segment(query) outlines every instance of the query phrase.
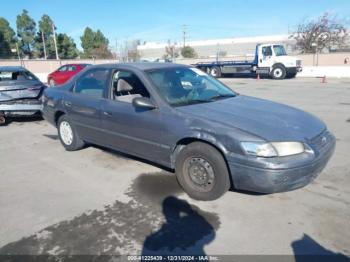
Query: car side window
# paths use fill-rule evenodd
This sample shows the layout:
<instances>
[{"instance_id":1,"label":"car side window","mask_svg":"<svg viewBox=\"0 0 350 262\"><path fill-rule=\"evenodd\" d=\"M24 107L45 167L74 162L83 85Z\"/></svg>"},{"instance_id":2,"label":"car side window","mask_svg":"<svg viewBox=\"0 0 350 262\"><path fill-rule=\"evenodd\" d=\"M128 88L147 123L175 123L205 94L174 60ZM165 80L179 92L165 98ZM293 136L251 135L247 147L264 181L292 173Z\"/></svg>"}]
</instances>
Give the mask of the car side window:
<instances>
[{"instance_id":1,"label":"car side window","mask_svg":"<svg viewBox=\"0 0 350 262\"><path fill-rule=\"evenodd\" d=\"M109 71L108 69L98 68L94 69L92 69L88 71L79 78L76 82L73 91L75 93L82 94L97 98L102 98L103 94L103 91L106 85Z\"/></svg>"},{"instance_id":2,"label":"car side window","mask_svg":"<svg viewBox=\"0 0 350 262\"><path fill-rule=\"evenodd\" d=\"M110 95L111 99L124 102L131 103L134 98L139 97L150 97L149 93L139 78L133 73L129 71L123 70L119 70L113 73L112 80L111 93Z\"/></svg>"},{"instance_id":3,"label":"car side window","mask_svg":"<svg viewBox=\"0 0 350 262\"><path fill-rule=\"evenodd\" d=\"M67 71L67 66L63 66L61 67L56 71L63 72Z\"/></svg>"},{"instance_id":4,"label":"car side window","mask_svg":"<svg viewBox=\"0 0 350 262\"><path fill-rule=\"evenodd\" d=\"M262 52L263 56L272 56L272 51L271 46L264 46L266 47L262 47Z\"/></svg>"},{"instance_id":5,"label":"car side window","mask_svg":"<svg viewBox=\"0 0 350 262\"><path fill-rule=\"evenodd\" d=\"M76 66L68 66L68 71L75 71L76 70Z\"/></svg>"}]
</instances>

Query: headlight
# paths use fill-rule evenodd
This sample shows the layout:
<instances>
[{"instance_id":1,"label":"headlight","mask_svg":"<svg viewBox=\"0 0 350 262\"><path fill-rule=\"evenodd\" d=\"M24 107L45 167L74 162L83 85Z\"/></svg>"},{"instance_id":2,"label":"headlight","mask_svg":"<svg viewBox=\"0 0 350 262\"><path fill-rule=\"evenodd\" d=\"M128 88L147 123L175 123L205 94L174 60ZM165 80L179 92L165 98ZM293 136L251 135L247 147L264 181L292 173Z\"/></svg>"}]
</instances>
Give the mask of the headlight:
<instances>
[{"instance_id":1,"label":"headlight","mask_svg":"<svg viewBox=\"0 0 350 262\"><path fill-rule=\"evenodd\" d=\"M304 144L299 142L274 142L270 143L258 142L241 142L242 147L247 154L262 157L267 157L286 156L298 154L303 153L305 150Z\"/></svg>"},{"instance_id":2,"label":"headlight","mask_svg":"<svg viewBox=\"0 0 350 262\"><path fill-rule=\"evenodd\" d=\"M241 144L243 148L247 154L252 155L263 157L272 157L277 156L277 153L270 143L248 142L241 142Z\"/></svg>"},{"instance_id":3,"label":"headlight","mask_svg":"<svg viewBox=\"0 0 350 262\"><path fill-rule=\"evenodd\" d=\"M272 145L276 150L278 154L278 156L285 156L299 154L304 152L305 150L304 144L299 142L276 142L272 143Z\"/></svg>"}]
</instances>

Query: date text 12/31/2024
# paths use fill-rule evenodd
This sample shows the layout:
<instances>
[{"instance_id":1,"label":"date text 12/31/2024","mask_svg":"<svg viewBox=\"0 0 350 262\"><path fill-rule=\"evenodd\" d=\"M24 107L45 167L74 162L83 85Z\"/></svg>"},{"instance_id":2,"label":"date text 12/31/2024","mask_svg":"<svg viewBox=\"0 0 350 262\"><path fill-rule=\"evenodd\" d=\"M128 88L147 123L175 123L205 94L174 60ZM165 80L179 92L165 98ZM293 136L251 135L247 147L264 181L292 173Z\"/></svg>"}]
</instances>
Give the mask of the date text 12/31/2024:
<instances>
[{"instance_id":1,"label":"date text 12/31/2024","mask_svg":"<svg viewBox=\"0 0 350 262\"><path fill-rule=\"evenodd\" d=\"M128 261L219 261L219 258L215 256L199 255L201 256L191 256L169 255L165 256L159 255L151 256L153 255L148 255L144 256L142 255L140 256L129 256L127 257Z\"/></svg>"}]
</instances>

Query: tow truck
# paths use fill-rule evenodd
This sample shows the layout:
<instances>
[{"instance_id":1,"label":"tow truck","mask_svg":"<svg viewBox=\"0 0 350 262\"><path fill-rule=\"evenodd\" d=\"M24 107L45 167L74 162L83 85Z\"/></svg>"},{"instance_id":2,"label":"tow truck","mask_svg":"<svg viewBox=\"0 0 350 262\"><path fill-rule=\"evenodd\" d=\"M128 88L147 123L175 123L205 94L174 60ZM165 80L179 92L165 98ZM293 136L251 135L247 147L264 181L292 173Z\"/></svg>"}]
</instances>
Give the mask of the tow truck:
<instances>
[{"instance_id":1,"label":"tow truck","mask_svg":"<svg viewBox=\"0 0 350 262\"><path fill-rule=\"evenodd\" d=\"M283 45L281 44L257 44L255 52L254 60L250 61L246 60L240 61L218 61L218 59L214 62L200 62L193 65L196 67L216 78L223 76L226 74L251 74L270 77L274 79L282 79L295 77L297 73L302 71L301 60L297 59L296 57L288 56Z\"/></svg>"}]
</instances>

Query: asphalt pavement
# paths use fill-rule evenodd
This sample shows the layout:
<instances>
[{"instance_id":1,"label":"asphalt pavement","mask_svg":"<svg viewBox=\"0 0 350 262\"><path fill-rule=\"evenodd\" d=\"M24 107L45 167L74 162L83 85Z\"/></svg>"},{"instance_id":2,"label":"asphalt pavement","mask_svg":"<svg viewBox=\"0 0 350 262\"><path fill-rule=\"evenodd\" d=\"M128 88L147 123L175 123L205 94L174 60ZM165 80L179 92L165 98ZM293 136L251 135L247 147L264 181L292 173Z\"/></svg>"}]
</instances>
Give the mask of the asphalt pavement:
<instances>
[{"instance_id":1,"label":"asphalt pavement","mask_svg":"<svg viewBox=\"0 0 350 262\"><path fill-rule=\"evenodd\" d=\"M291 79L279 81L267 79L237 78L226 78L221 80L241 94L254 96L288 104L310 112L322 119L336 136L337 144L335 154L326 168L314 182L304 188L289 192L265 195L231 191L218 200L210 202L195 201L187 196L178 185L174 175L169 171L108 149L92 146L76 152L67 152L59 142L56 129L43 120L37 118L12 120L7 126L0 126L0 254L145 254L165 252L169 254L252 255L341 254L350 256L350 79L327 79L327 83L320 83L321 79Z\"/></svg>"}]
</instances>

